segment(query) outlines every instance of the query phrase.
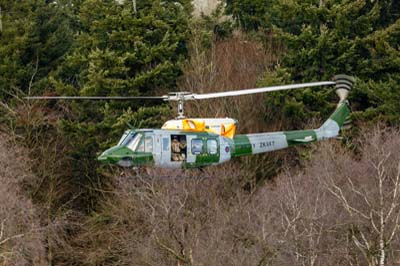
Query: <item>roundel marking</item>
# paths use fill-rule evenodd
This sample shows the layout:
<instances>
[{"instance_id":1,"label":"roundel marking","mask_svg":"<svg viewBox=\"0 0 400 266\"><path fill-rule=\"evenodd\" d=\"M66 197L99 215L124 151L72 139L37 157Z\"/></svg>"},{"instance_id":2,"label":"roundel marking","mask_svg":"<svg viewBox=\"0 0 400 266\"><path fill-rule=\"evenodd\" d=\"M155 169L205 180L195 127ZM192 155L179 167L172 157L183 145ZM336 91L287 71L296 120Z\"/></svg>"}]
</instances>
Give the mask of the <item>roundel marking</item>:
<instances>
[{"instance_id":1,"label":"roundel marking","mask_svg":"<svg viewBox=\"0 0 400 266\"><path fill-rule=\"evenodd\" d=\"M226 146L225 150L227 154L228 152L229 154L229 149L230 151L229 146Z\"/></svg>"}]
</instances>

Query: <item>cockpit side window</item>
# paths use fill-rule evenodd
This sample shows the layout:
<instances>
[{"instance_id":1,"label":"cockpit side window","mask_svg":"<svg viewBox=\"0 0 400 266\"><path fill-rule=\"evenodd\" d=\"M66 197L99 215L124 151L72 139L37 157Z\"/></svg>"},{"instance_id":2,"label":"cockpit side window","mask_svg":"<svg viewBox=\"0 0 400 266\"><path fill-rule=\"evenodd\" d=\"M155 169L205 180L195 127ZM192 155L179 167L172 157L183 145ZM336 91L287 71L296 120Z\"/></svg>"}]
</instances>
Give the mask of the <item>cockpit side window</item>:
<instances>
[{"instance_id":1,"label":"cockpit side window","mask_svg":"<svg viewBox=\"0 0 400 266\"><path fill-rule=\"evenodd\" d=\"M133 136L134 137L130 139L125 146L126 146L133 151L136 151L137 148L140 143L141 138L142 140L142 135L140 134L136 134ZM125 142L126 141L122 142L125 143Z\"/></svg>"},{"instance_id":2,"label":"cockpit side window","mask_svg":"<svg viewBox=\"0 0 400 266\"><path fill-rule=\"evenodd\" d=\"M124 137L126 138L122 140L120 146L128 146L132 141L134 139L138 136L138 134L134 132L130 132L132 133L129 133L127 137Z\"/></svg>"},{"instance_id":3,"label":"cockpit side window","mask_svg":"<svg viewBox=\"0 0 400 266\"><path fill-rule=\"evenodd\" d=\"M144 136L142 135L138 145L135 151L140 152L153 152L153 136L149 135Z\"/></svg>"},{"instance_id":4,"label":"cockpit side window","mask_svg":"<svg viewBox=\"0 0 400 266\"><path fill-rule=\"evenodd\" d=\"M153 150L153 135L143 134L144 133L130 132L124 139L124 136L121 138L119 146L125 146L135 152L152 152Z\"/></svg>"},{"instance_id":5,"label":"cockpit side window","mask_svg":"<svg viewBox=\"0 0 400 266\"><path fill-rule=\"evenodd\" d=\"M130 135L131 134L133 134L128 130L127 131L126 130L120 139L117 145L118 146L123 146L122 142L123 143Z\"/></svg>"},{"instance_id":6,"label":"cockpit side window","mask_svg":"<svg viewBox=\"0 0 400 266\"><path fill-rule=\"evenodd\" d=\"M153 136L146 136L145 139L145 152L153 152Z\"/></svg>"},{"instance_id":7,"label":"cockpit side window","mask_svg":"<svg viewBox=\"0 0 400 266\"><path fill-rule=\"evenodd\" d=\"M141 152L145 152L144 140L143 137L142 137L139 142L139 144L136 149L136 150L133 151Z\"/></svg>"}]
</instances>

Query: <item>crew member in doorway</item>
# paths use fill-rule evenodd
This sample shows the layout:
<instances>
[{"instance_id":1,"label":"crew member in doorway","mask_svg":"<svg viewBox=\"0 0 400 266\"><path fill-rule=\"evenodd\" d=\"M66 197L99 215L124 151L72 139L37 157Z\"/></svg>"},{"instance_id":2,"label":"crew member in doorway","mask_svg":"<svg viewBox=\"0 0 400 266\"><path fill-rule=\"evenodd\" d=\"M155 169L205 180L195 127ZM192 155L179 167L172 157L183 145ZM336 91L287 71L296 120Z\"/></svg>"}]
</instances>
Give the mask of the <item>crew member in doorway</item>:
<instances>
[{"instance_id":1,"label":"crew member in doorway","mask_svg":"<svg viewBox=\"0 0 400 266\"><path fill-rule=\"evenodd\" d=\"M181 161L185 160L185 158L184 154L182 154L183 149L186 147L186 143L182 143L179 141L177 136L173 136L172 143L171 141L172 156L171 156L173 161Z\"/></svg>"}]
</instances>

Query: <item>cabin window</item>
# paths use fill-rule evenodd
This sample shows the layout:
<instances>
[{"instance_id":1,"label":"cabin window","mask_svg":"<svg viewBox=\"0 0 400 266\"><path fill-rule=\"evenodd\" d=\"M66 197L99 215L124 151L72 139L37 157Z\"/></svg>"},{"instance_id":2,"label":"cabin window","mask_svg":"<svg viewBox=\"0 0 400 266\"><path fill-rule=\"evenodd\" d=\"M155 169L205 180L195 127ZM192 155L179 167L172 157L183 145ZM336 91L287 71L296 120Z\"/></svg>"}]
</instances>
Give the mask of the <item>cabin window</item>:
<instances>
[{"instance_id":1,"label":"cabin window","mask_svg":"<svg viewBox=\"0 0 400 266\"><path fill-rule=\"evenodd\" d=\"M216 139L210 139L208 140L207 141L207 153L212 155L217 154L217 143Z\"/></svg>"},{"instance_id":2,"label":"cabin window","mask_svg":"<svg viewBox=\"0 0 400 266\"><path fill-rule=\"evenodd\" d=\"M153 152L153 137L151 136L146 136L145 139L145 152Z\"/></svg>"},{"instance_id":3,"label":"cabin window","mask_svg":"<svg viewBox=\"0 0 400 266\"><path fill-rule=\"evenodd\" d=\"M193 155L194 153L194 155L203 153L203 143L201 139L192 139L191 144L191 149Z\"/></svg>"},{"instance_id":4,"label":"cabin window","mask_svg":"<svg viewBox=\"0 0 400 266\"><path fill-rule=\"evenodd\" d=\"M169 139L167 138L163 138L163 151L169 151Z\"/></svg>"}]
</instances>

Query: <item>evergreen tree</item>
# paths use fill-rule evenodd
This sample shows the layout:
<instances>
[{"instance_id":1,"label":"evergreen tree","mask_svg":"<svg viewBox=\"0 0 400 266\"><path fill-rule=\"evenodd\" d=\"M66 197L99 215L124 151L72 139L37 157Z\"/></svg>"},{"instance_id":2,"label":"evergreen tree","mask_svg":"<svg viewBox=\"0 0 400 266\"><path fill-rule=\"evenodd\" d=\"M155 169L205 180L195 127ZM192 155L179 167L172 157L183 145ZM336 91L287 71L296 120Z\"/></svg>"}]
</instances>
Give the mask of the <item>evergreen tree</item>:
<instances>
[{"instance_id":1,"label":"evergreen tree","mask_svg":"<svg viewBox=\"0 0 400 266\"><path fill-rule=\"evenodd\" d=\"M70 47L72 43L72 32L70 25L69 9L61 3L44 1L5 1L1 0L0 4L2 16L2 28L0 32L0 100L10 94L14 94L16 90L20 90L27 94L30 93L34 94L42 91L49 85L48 78L49 73L57 68L63 57Z\"/></svg>"},{"instance_id":2,"label":"evergreen tree","mask_svg":"<svg viewBox=\"0 0 400 266\"><path fill-rule=\"evenodd\" d=\"M188 25L190 10L189 2L143 1L138 2L135 10L131 1L101 1L91 0L86 2L80 7L79 18L81 30L77 33L75 48L64 64L52 78L54 86L58 93L66 95L79 95L130 96L163 93L158 89L174 89L177 77L181 74L180 65L187 55L186 42L189 35L189 29ZM72 106L80 115L78 120L97 123L108 119L105 114L100 112L106 107L105 102L97 103L91 102ZM108 106L113 111L107 112L115 121L122 111L131 108L135 111L144 103L131 102L127 103L121 102L116 103L111 102Z\"/></svg>"},{"instance_id":3,"label":"evergreen tree","mask_svg":"<svg viewBox=\"0 0 400 266\"><path fill-rule=\"evenodd\" d=\"M176 79L181 73L180 64L186 55L186 42L189 33L188 26L188 12L186 6L177 2L145 1L137 2L136 13L130 1L125 1L121 4L115 1L95 1L91 0L84 3L80 9L79 18L82 30L76 35L76 47L53 79L56 90L61 94L119 96L130 96L161 93L154 89L170 89L174 87ZM116 104L111 104L113 108L122 110L133 105L119 102ZM100 106L104 106L104 102L95 106L98 112ZM136 109L138 105L134 104L132 108ZM97 119L104 119L100 114Z\"/></svg>"},{"instance_id":4,"label":"evergreen tree","mask_svg":"<svg viewBox=\"0 0 400 266\"><path fill-rule=\"evenodd\" d=\"M283 21L289 21L287 14L293 14L296 19L301 19L294 25L289 23L280 25L283 38L289 50L283 61L284 70L292 80L299 81L321 80L330 79L334 74L345 73L356 76L359 80L355 91L350 98L356 110L365 111L361 116L368 119L381 117L390 121L399 121L400 109L399 93L395 90L400 77L400 53L398 49L398 42L400 35L400 12L398 1L322 1L306 4L301 1L292 1L280 6ZM323 102L325 91L318 93L305 93L302 99L309 106ZM303 19L300 14L307 14Z\"/></svg>"},{"instance_id":5,"label":"evergreen tree","mask_svg":"<svg viewBox=\"0 0 400 266\"><path fill-rule=\"evenodd\" d=\"M329 80L334 74L343 73L356 76L358 80L356 89L350 96L354 109L362 112L354 114L359 118L367 120L380 119L398 123L400 119L400 107L399 94L396 87L400 78L400 53L398 47L398 42L400 35L400 3L394 0L374 1L313 0L309 1L290 0L271 4L267 1L254 2L258 10L265 10L266 14L259 14L245 8L237 9L239 13L238 20L243 20L249 15L253 21L264 21L256 24L268 30L274 29L279 35L286 46L286 53L278 73L278 79L272 79L272 82L303 82L317 80ZM287 108L293 113L297 113L304 109L308 110L301 119L317 114L320 109L325 117L334 108L333 104L327 105L328 88L301 91L289 92L287 97L282 101L280 112ZM240 5L238 1L227 1L228 7ZM269 84L271 77L266 77L266 81L262 85ZM232 9L226 9L233 14Z\"/></svg>"},{"instance_id":6,"label":"evergreen tree","mask_svg":"<svg viewBox=\"0 0 400 266\"><path fill-rule=\"evenodd\" d=\"M186 43L190 33L189 22L191 6L189 1L138 1L135 6L132 1L113 1L86 0L81 6L79 12L79 30L76 35L76 42L73 50L64 63L52 77L53 87L59 95L91 95L116 96L159 95L174 89L176 80L181 73L181 64L187 55ZM88 102L80 101L69 104L70 114L62 124L63 132L73 143L72 155L75 175L81 184L89 184L85 187L102 184L104 180L94 165L99 152L115 144L129 124L144 127L160 127L169 112L168 106L139 102Z\"/></svg>"},{"instance_id":7,"label":"evergreen tree","mask_svg":"<svg viewBox=\"0 0 400 266\"><path fill-rule=\"evenodd\" d=\"M271 21L273 13L271 9L274 1L268 0L226 0L225 13L232 15L237 25L242 29L246 31L255 31L260 29L265 30L265 29L269 30L271 26Z\"/></svg>"}]
</instances>

